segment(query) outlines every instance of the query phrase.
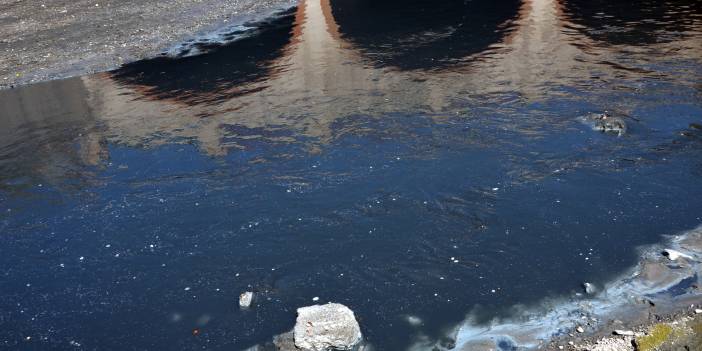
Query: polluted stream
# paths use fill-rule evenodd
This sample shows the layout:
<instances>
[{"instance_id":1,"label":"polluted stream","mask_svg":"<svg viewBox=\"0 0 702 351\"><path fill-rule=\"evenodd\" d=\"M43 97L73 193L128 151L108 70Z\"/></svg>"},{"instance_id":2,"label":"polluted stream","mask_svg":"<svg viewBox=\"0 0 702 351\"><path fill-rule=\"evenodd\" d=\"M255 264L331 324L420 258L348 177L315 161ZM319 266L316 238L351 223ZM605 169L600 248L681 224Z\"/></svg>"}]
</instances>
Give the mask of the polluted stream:
<instances>
[{"instance_id":1,"label":"polluted stream","mask_svg":"<svg viewBox=\"0 0 702 351\"><path fill-rule=\"evenodd\" d=\"M509 336L504 325L492 336L479 330L497 320L513 320L528 309L532 325L558 328L573 316L554 313L553 302L583 301L581 283L606 287L638 264L642 247L654 247L702 224L702 2L679 0L642 2L565 0L443 1L308 0L273 16L172 49L157 58L127 64L114 71L35 84L0 92L0 348L30 350L194 350L242 350L265 344L294 327L297 307L336 301L354 310L366 345L374 350L441 349L508 350L539 345ZM256 294L251 309L240 310L237 299L244 290ZM676 284L673 294L686 294L693 284ZM547 341L549 335L533 332L530 339ZM465 348L478 337L487 344Z\"/></svg>"}]
</instances>

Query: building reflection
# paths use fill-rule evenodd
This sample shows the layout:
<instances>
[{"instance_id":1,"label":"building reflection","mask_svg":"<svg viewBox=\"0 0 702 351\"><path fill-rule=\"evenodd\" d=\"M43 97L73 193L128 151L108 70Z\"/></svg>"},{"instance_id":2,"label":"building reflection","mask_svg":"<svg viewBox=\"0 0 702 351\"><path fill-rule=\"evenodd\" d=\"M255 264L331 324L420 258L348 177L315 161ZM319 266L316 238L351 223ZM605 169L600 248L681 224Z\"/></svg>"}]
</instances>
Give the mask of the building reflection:
<instances>
[{"instance_id":1,"label":"building reflection","mask_svg":"<svg viewBox=\"0 0 702 351\"><path fill-rule=\"evenodd\" d=\"M621 1L593 0L563 0L564 16L570 21L579 32L593 40L610 45L626 45L639 46L676 41L692 35L690 30L699 24L699 15L702 11L702 2L695 0L682 0L644 1L640 3Z\"/></svg>"},{"instance_id":2,"label":"building reflection","mask_svg":"<svg viewBox=\"0 0 702 351\"><path fill-rule=\"evenodd\" d=\"M430 69L434 70L452 66L486 50L492 45L503 41L504 37L512 28L511 22L517 19L520 0L493 1L481 0L470 1L456 0L442 1L438 7L436 1L422 0L411 0L407 1L393 0L380 1L366 0L331 0L329 6L332 20L343 38L364 54L373 65L380 67L386 66L401 69Z\"/></svg>"},{"instance_id":3,"label":"building reflection","mask_svg":"<svg viewBox=\"0 0 702 351\"><path fill-rule=\"evenodd\" d=\"M17 89L3 91L0 95L0 104L2 111L0 122L0 189L10 189L19 190L35 186L39 183L49 183L60 188L81 188L91 177L89 168L98 167L107 156L102 131L98 130L97 123L98 114L93 110L84 84L77 78L63 81L53 81L36 84Z\"/></svg>"},{"instance_id":4,"label":"building reflection","mask_svg":"<svg viewBox=\"0 0 702 351\"><path fill-rule=\"evenodd\" d=\"M90 91L104 96L103 117L123 142L136 143L155 133L181 139L196 139L207 154L222 155L229 149L242 147L235 137L224 140L226 124L252 129L283 128L322 145L335 137L334 121L352 115L378 116L391 112L444 113L468 96L514 93L526 100L544 99L555 87L580 85L596 71L601 80L645 75L647 71L616 63L618 51L600 47L571 21L572 3L553 0L525 0L521 2L450 1L440 8L418 0L402 5L394 1L379 2L335 0L308 0L301 3L294 15L253 39L236 43L201 57L170 61L166 68L160 68L161 59L139 64L139 71L128 68L101 77ZM683 34L700 26L691 18L665 28ZM585 15L580 21L585 29L599 24ZM230 59L251 71L233 70L226 62ZM121 114L119 106L130 106L126 114ZM192 67L197 74L179 73ZM139 123L133 123L135 115L141 116ZM693 50L678 53L690 56ZM168 142L165 138L152 143ZM273 141L291 140L287 137Z\"/></svg>"},{"instance_id":5,"label":"building reflection","mask_svg":"<svg viewBox=\"0 0 702 351\"><path fill-rule=\"evenodd\" d=\"M295 10L263 24L254 34L224 46L206 47L212 52L198 56L179 58L159 58L130 64L116 71L8 91L0 93L5 110L2 121L5 135L23 135L19 129L41 130L60 121L74 129L79 151L47 142L50 153L75 155L68 158L89 165L99 164L105 156L104 145L108 143L145 147L181 142L196 143L202 152L215 157L247 147L252 139L281 144L302 143L311 153L343 134L366 132L365 126L353 124L351 117L379 118L390 113L424 114L437 119L465 108L465 102L491 103L492 98L506 93L526 101L540 101L554 95L558 87L581 86L596 72L599 80L644 77L651 72L621 64L619 44L645 45L648 50L666 51L669 59L697 59L701 56L699 5L684 0L663 2L666 14L649 14L632 3L620 2L616 5L602 5L604 15L593 11L596 6L577 0L533 0L494 2L483 0L446 2L446 7L431 6L430 1L383 2L336 0L305 0ZM626 40L605 33L602 17L623 25L635 21ZM5 141L2 158L6 168L18 159ZM46 131L53 138L66 138L54 129Z\"/></svg>"}]
</instances>

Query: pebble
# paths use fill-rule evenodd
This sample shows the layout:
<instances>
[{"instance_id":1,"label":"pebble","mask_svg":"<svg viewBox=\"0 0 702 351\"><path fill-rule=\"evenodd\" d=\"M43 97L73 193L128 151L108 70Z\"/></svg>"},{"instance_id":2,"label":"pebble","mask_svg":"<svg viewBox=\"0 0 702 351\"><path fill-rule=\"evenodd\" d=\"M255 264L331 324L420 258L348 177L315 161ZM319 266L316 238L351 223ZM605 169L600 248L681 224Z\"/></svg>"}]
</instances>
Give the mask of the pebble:
<instances>
[{"instance_id":1,"label":"pebble","mask_svg":"<svg viewBox=\"0 0 702 351\"><path fill-rule=\"evenodd\" d=\"M580 333L584 333L584 328L580 326L579 325L576 329L577 332Z\"/></svg>"},{"instance_id":2,"label":"pebble","mask_svg":"<svg viewBox=\"0 0 702 351\"><path fill-rule=\"evenodd\" d=\"M635 334L633 331L629 330L614 330L614 332L612 332L616 335L625 336L635 336Z\"/></svg>"},{"instance_id":3,"label":"pebble","mask_svg":"<svg viewBox=\"0 0 702 351\"><path fill-rule=\"evenodd\" d=\"M669 260L674 261L680 258L684 258L691 259L692 257L690 256L675 250L669 249L665 249L662 254L668 258Z\"/></svg>"},{"instance_id":4,"label":"pebble","mask_svg":"<svg viewBox=\"0 0 702 351\"><path fill-rule=\"evenodd\" d=\"M702 309L695 309L694 311L696 314L700 314L702 313Z\"/></svg>"},{"instance_id":5,"label":"pebble","mask_svg":"<svg viewBox=\"0 0 702 351\"><path fill-rule=\"evenodd\" d=\"M319 301L320 298L318 297L314 297L313 296L312 301L316 302Z\"/></svg>"},{"instance_id":6,"label":"pebble","mask_svg":"<svg viewBox=\"0 0 702 351\"><path fill-rule=\"evenodd\" d=\"M248 291L243 293L242 293L239 298L239 304L241 308L248 308L251 306L253 299L253 292Z\"/></svg>"}]
</instances>

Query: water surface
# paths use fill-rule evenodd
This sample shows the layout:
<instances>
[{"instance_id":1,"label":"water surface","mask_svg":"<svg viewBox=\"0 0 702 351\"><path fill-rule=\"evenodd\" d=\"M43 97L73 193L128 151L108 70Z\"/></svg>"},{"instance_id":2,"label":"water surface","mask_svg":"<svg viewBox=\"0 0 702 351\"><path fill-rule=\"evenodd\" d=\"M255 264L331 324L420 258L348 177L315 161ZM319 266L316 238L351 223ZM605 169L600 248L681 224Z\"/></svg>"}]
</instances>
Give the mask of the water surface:
<instances>
[{"instance_id":1,"label":"water surface","mask_svg":"<svg viewBox=\"0 0 702 351\"><path fill-rule=\"evenodd\" d=\"M702 210L702 7L699 1L686 0L641 2L560 0L486 1L384 1L308 0L291 10L230 35L239 39L225 45L207 42L194 45L203 55L172 54L127 65L111 72L0 91L0 345L9 349L238 350L262 343L293 327L296 308L312 304L312 298L346 304L357 313L366 341L377 350L402 350L421 339L440 340L470 312L483 320L510 315L513 306L571 294L584 281L603 283L636 262L636 246L658 242L661 236L697 226ZM624 135L598 132L589 116L606 111L627 123ZM248 289L257 293L256 305L249 311L238 310L238 294ZM408 315L421 318L419 327L407 322Z\"/></svg>"}]
</instances>

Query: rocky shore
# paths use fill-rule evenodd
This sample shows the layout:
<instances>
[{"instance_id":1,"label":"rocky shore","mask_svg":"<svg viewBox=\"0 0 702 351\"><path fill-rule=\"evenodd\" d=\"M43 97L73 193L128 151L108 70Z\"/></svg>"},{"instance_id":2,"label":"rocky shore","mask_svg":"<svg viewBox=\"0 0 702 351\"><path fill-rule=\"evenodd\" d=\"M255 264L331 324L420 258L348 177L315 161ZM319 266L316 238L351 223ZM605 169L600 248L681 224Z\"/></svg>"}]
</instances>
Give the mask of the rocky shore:
<instances>
[{"instance_id":1,"label":"rocky shore","mask_svg":"<svg viewBox=\"0 0 702 351\"><path fill-rule=\"evenodd\" d=\"M170 0L154 2L129 0L57 0L48 2L32 0L0 0L0 34L0 89L17 85L90 73L112 69L124 63L155 56L175 45L222 28L267 16L273 12L294 5L294 0L244 0L228 1L206 0Z\"/></svg>"},{"instance_id":2,"label":"rocky shore","mask_svg":"<svg viewBox=\"0 0 702 351\"><path fill-rule=\"evenodd\" d=\"M636 322L611 321L609 325L590 335L578 335L572 334L552 340L547 347L541 348L546 351L565 350L604 351L655 351L702 350L702 316L699 304L693 304L681 311L661 315L653 313L646 319ZM628 329L615 329L613 328L632 326Z\"/></svg>"},{"instance_id":3,"label":"rocky shore","mask_svg":"<svg viewBox=\"0 0 702 351\"><path fill-rule=\"evenodd\" d=\"M493 350L506 351L527 349L544 350L632 351L673 350L702 350L702 292L699 280L702 270L702 227L667 237L659 244L640 248L640 259L637 265L618 278L599 288L586 282L574 296L558 301L545 301L542 305L522 311L508 320L496 320L489 324L474 324L470 317L455 332L456 347L452 350Z\"/></svg>"}]
</instances>

